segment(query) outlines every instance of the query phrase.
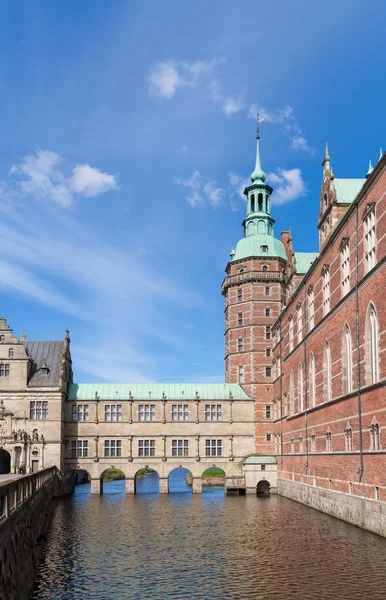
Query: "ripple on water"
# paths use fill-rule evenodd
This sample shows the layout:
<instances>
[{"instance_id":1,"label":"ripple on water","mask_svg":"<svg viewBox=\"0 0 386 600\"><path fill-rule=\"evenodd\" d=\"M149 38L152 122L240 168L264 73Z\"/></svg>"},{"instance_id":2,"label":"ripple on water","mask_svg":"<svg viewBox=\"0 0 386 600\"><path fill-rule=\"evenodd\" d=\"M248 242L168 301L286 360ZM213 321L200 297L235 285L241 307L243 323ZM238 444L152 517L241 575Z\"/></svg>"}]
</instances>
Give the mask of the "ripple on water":
<instances>
[{"instance_id":1,"label":"ripple on water","mask_svg":"<svg viewBox=\"0 0 386 600\"><path fill-rule=\"evenodd\" d=\"M45 600L142 599L255 599L342 600L384 599L386 584L386 540L294 502L277 496L268 499L225 497L222 489L215 488L194 496L186 492L164 495L154 493L154 476L147 476L137 496L124 496L123 482L106 486L107 494L90 497L88 486L79 486L74 497L61 499L55 512L43 562L40 566L33 599Z\"/></svg>"}]
</instances>

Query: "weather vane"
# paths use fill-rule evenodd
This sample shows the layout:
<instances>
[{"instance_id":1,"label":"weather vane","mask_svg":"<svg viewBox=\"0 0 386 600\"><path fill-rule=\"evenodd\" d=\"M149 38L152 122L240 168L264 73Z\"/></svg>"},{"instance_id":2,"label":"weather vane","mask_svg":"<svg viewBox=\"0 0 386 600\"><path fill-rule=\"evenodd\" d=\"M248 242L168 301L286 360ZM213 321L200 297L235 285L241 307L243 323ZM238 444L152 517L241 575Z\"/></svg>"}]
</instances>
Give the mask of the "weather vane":
<instances>
[{"instance_id":1,"label":"weather vane","mask_svg":"<svg viewBox=\"0 0 386 600\"><path fill-rule=\"evenodd\" d=\"M259 117L259 113L257 113L257 122L256 135L256 139L260 139L260 124L264 119L264 117Z\"/></svg>"}]
</instances>

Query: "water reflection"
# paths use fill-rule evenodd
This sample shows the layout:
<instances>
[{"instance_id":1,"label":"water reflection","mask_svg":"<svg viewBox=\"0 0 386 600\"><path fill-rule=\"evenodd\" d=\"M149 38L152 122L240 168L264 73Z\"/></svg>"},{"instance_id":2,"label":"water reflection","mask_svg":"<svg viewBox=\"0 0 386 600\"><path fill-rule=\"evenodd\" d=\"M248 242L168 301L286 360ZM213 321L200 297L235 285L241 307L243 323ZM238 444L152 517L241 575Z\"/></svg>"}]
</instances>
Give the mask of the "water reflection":
<instances>
[{"instance_id":1,"label":"water reflection","mask_svg":"<svg viewBox=\"0 0 386 600\"><path fill-rule=\"evenodd\" d=\"M377 600L384 599L386 582L385 568L386 540L356 528L291 501L278 497L268 499L225 497L222 488L206 488L202 495L194 495L181 491L168 495L158 494L158 482L153 473L137 481L143 492L135 496L125 496L123 481L106 484L104 496L89 496L89 486L79 486L75 496L61 500L56 511L33 598L41 600L144 599L235 599L322 599L326 598L360 600L367 596ZM176 482L177 488L183 485L182 479Z\"/></svg>"}]
</instances>

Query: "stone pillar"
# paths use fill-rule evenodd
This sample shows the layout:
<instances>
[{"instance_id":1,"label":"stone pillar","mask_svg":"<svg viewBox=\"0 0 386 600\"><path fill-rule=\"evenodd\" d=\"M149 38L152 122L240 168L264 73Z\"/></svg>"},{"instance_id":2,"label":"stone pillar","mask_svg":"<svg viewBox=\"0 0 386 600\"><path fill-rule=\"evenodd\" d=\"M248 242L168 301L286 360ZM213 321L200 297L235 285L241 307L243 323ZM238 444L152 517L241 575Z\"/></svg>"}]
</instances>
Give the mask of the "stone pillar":
<instances>
[{"instance_id":1,"label":"stone pillar","mask_svg":"<svg viewBox=\"0 0 386 600\"><path fill-rule=\"evenodd\" d=\"M100 479L99 478L97 479L91 479L91 491L90 489L91 494L98 494L98 495L102 493L102 483Z\"/></svg>"},{"instance_id":2,"label":"stone pillar","mask_svg":"<svg viewBox=\"0 0 386 600\"><path fill-rule=\"evenodd\" d=\"M126 478L126 494L135 494L136 492L136 485L135 478Z\"/></svg>"},{"instance_id":3,"label":"stone pillar","mask_svg":"<svg viewBox=\"0 0 386 600\"><path fill-rule=\"evenodd\" d=\"M202 478L200 477L193 477L192 489L193 493L202 493Z\"/></svg>"},{"instance_id":4,"label":"stone pillar","mask_svg":"<svg viewBox=\"0 0 386 600\"><path fill-rule=\"evenodd\" d=\"M168 478L161 478L160 476L159 481L159 493L169 493L168 482Z\"/></svg>"}]
</instances>

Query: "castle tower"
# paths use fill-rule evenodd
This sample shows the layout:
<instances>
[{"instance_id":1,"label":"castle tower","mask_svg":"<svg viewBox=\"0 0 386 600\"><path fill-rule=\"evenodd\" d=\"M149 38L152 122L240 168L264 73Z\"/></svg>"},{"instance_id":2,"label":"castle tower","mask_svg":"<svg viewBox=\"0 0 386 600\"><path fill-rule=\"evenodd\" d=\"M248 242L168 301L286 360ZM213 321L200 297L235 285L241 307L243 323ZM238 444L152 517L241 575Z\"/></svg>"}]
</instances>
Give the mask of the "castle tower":
<instances>
[{"instance_id":1,"label":"castle tower","mask_svg":"<svg viewBox=\"0 0 386 600\"><path fill-rule=\"evenodd\" d=\"M265 181L267 177L261 167L260 150L260 138L258 130L256 138L256 159L255 168L251 175L251 184L243 190L246 197L246 216L243 222L244 236L237 244L226 267L226 277L222 286L222 293L225 298L225 375L227 383L240 383L248 394L255 399L255 445L257 454L274 454L273 417L273 396L274 362L277 358L272 355L272 339L271 326L277 318L285 301L284 271L287 260L286 251L282 242L274 237L274 220L271 215L270 204L272 189Z\"/></svg>"}]
</instances>

